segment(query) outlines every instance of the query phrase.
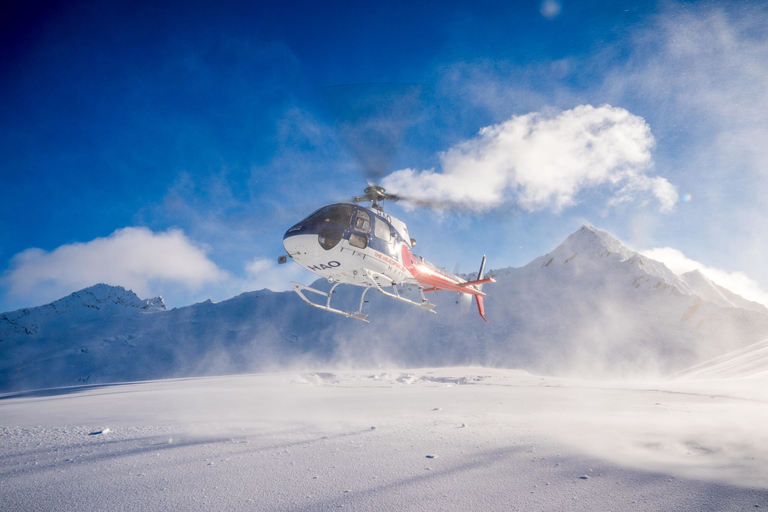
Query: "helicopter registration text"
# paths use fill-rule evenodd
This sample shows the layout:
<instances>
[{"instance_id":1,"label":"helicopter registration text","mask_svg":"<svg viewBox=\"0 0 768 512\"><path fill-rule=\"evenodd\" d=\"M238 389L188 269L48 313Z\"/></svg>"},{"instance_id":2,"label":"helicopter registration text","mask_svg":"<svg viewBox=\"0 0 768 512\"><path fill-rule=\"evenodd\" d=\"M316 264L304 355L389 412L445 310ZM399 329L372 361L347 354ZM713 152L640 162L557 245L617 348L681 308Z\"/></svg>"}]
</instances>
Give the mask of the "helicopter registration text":
<instances>
[{"instance_id":1,"label":"helicopter registration text","mask_svg":"<svg viewBox=\"0 0 768 512\"><path fill-rule=\"evenodd\" d=\"M310 270L315 271L327 270L341 266L341 263L337 261L330 261L330 262L318 265L313 265L306 267Z\"/></svg>"}]
</instances>

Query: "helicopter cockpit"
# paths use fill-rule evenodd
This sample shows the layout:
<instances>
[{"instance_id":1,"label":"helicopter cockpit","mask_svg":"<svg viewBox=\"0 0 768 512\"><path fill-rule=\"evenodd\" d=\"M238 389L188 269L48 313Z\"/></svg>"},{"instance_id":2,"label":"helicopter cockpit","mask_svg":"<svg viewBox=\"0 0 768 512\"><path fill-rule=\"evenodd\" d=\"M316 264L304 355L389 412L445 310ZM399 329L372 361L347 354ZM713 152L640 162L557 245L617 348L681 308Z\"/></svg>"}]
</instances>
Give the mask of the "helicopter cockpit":
<instances>
[{"instance_id":1,"label":"helicopter cockpit","mask_svg":"<svg viewBox=\"0 0 768 512\"><path fill-rule=\"evenodd\" d=\"M405 226L399 221L387 215L386 219L374 211L358 206L350 204L334 204L322 208L313 213L287 231L284 239L299 235L317 235L317 241L322 248L327 251L337 246L342 239L347 240L352 247L360 249L371 247L380 252L389 256L397 258L396 244L401 240L407 243L411 241L401 235L395 224L407 233Z\"/></svg>"},{"instance_id":2,"label":"helicopter cockpit","mask_svg":"<svg viewBox=\"0 0 768 512\"><path fill-rule=\"evenodd\" d=\"M308 224L312 222L324 222L342 227L344 229L348 229L351 224L351 220L355 210L355 206L347 204L337 204L324 207L312 214L298 224Z\"/></svg>"}]
</instances>

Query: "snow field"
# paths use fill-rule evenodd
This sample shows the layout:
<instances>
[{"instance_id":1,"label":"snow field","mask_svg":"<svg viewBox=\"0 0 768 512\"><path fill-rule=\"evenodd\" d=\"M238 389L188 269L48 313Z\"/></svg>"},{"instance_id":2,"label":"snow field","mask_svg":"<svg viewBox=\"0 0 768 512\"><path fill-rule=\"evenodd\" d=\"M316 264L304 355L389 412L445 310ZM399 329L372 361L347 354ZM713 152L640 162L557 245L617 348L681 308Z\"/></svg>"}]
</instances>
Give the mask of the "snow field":
<instances>
[{"instance_id":1,"label":"snow field","mask_svg":"<svg viewBox=\"0 0 768 512\"><path fill-rule=\"evenodd\" d=\"M159 381L0 396L0 510L308 510L602 510L743 510L768 507L766 469L768 465L768 441L760 434L768 406L761 395L765 382L752 380L631 384L596 383L536 376L520 371L473 368L288 373Z\"/></svg>"}]
</instances>

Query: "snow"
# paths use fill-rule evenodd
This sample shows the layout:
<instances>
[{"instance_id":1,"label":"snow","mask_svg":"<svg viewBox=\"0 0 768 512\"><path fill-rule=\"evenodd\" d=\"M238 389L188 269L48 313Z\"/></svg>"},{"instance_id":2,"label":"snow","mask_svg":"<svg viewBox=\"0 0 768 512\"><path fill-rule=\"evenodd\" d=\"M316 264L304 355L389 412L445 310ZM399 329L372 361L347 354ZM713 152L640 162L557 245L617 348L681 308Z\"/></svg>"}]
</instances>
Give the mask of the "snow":
<instances>
[{"instance_id":1,"label":"snow","mask_svg":"<svg viewBox=\"0 0 768 512\"><path fill-rule=\"evenodd\" d=\"M712 359L678 373L675 377L693 379L712 379L738 377L768 376L768 340L762 341Z\"/></svg>"},{"instance_id":2,"label":"snow","mask_svg":"<svg viewBox=\"0 0 768 512\"><path fill-rule=\"evenodd\" d=\"M610 383L538 376L524 371L468 367L308 371L157 381L0 395L0 508L7 510L338 510L461 510L686 511L743 510L768 507L768 439L763 428L768 418L768 381L759 378L698 381L690 380Z\"/></svg>"},{"instance_id":3,"label":"snow","mask_svg":"<svg viewBox=\"0 0 768 512\"><path fill-rule=\"evenodd\" d=\"M707 278L697 269L692 271L684 273L679 276L691 289L694 293L704 300L725 307L737 307L759 312L764 314L768 313L768 309L763 305L758 303L747 300L740 296L714 283Z\"/></svg>"}]
</instances>

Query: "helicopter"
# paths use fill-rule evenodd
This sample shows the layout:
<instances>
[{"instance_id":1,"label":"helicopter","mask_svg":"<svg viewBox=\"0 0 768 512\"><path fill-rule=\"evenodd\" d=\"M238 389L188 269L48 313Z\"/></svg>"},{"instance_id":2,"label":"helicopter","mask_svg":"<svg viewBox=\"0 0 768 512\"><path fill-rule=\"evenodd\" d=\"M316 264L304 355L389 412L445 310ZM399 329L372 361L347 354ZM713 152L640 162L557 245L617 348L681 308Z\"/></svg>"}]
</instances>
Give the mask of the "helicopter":
<instances>
[{"instance_id":1,"label":"helicopter","mask_svg":"<svg viewBox=\"0 0 768 512\"><path fill-rule=\"evenodd\" d=\"M482 290L482 284L496 282L492 277L483 278L486 261L484 254L476 280L468 281L441 268L412 253L417 241L410 237L405 223L385 213L380 203L384 201L397 201L403 198L394 194L388 194L382 186L371 185L364 190L364 195L353 198L351 203L340 203L324 206L288 229L283 237L283 245L289 257L302 266L334 284L328 292L291 281L292 288L307 305L323 310L367 322L368 315L362 312L366 293L372 288L387 297L435 313L435 305L428 301L425 294L445 290L474 296L480 316L486 321L483 298L487 296ZM358 310L353 312L343 311L330 306L334 291L341 283L363 287ZM398 285L417 285L421 299L419 303L398 293ZM326 301L314 302L308 298L305 291L325 297ZM288 258L282 255L277 261L284 264ZM370 201L370 208L356 204ZM391 286L393 291L384 290Z\"/></svg>"}]
</instances>

